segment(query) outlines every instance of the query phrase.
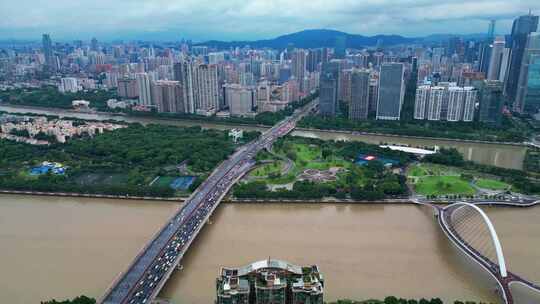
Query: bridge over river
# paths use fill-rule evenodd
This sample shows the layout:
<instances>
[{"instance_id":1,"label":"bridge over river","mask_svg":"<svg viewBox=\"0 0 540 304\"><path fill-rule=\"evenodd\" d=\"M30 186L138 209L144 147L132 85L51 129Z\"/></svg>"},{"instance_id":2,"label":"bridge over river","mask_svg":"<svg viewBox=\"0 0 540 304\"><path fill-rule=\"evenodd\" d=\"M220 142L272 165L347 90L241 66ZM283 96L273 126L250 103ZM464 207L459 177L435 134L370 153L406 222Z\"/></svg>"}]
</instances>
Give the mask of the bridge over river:
<instances>
[{"instance_id":1,"label":"bridge over river","mask_svg":"<svg viewBox=\"0 0 540 304\"><path fill-rule=\"evenodd\" d=\"M113 282L99 302L105 304L122 304L149 303L153 302L184 255L215 209L233 185L255 165L254 156L261 150L271 146L276 139L289 133L295 128L298 121L318 105L318 100L315 100L262 134L258 139L243 146L214 170L211 174L185 202L183 206L174 214L139 253L125 272L121 273Z\"/></svg>"},{"instance_id":2,"label":"bridge over river","mask_svg":"<svg viewBox=\"0 0 540 304\"><path fill-rule=\"evenodd\" d=\"M505 304L535 304L540 303L540 286L521 277L508 270L501 244L498 237L494 226L486 214L479 206L484 205L493 205L524 208L530 207L540 204L540 201L532 201L520 202L490 202L484 201L474 202L457 202L444 207L426 202L414 201L415 203L435 207L437 220L441 228L450 241L462 252L495 280L497 286L496 291L500 296Z\"/></svg>"}]
</instances>

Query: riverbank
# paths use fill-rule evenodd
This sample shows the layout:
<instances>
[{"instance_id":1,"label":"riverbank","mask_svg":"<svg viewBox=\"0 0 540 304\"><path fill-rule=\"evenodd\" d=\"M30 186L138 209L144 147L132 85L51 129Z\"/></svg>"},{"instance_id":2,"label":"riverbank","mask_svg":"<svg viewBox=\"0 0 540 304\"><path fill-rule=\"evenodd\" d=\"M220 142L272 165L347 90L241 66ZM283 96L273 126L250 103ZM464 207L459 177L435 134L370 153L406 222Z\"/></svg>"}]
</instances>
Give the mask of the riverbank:
<instances>
[{"instance_id":1,"label":"riverbank","mask_svg":"<svg viewBox=\"0 0 540 304\"><path fill-rule=\"evenodd\" d=\"M226 127L230 126L239 127L250 127L264 129L268 129L272 126L261 124L252 124L203 119L175 118L169 118L157 115L147 115L143 114L137 115L131 115L127 113L104 112L104 111L85 112L59 108L54 108L34 106L16 105L5 103L0 103L0 111L5 111L14 114L26 114L18 110L30 110L29 114L51 115L39 112L53 111L59 116L71 118L68 114L80 115L94 115L109 116L108 119L115 120L122 117L119 121L126 121L126 118L138 118L151 119L156 121L171 122L178 121L216 125ZM413 139L430 140L436 140L454 142L489 144L496 144L516 146L529 146L528 142L512 142L490 141L436 137L405 135L400 135L389 133L368 132L348 130L332 129L321 129L297 127L295 130L309 132L317 132L354 135L379 136ZM74 115L73 118L81 118Z\"/></svg>"},{"instance_id":2,"label":"riverbank","mask_svg":"<svg viewBox=\"0 0 540 304\"><path fill-rule=\"evenodd\" d=\"M515 146L529 146L528 142L510 142L488 141L477 140L463 139L459 139L439 137L414 136L410 135L400 135L387 133L367 132L347 130L329 129L322 129L306 128L298 127L294 130L309 132L315 132L333 133L353 135L378 136L413 139L430 140L437 140L442 141L471 143L486 144L497 144Z\"/></svg>"},{"instance_id":3,"label":"riverbank","mask_svg":"<svg viewBox=\"0 0 540 304\"><path fill-rule=\"evenodd\" d=\"M413 198L393 198L377 200L368 200L340 199L334 198L312 199L243 199L231 197L225 197L222 202L228 204L300 204L311 204L320 205L320 204L329 205L335 204L352 205L419 205ZM114 195L89 194L79 193L45 192L33 191L0 190L0 194L7 194L21 196L38 196L63 198L64 197L117 200L144 201L158 201L178 203L184 202L189 197L175 197L171 198L157 197L145 197ZM533 207L540 204L540 200L529 203L508 203L495 201L493 202L477 202L478 205L518 207L520 208ZM430 204L444 206L453 203L446 201L442 201L431 201Z\"/></svg>"},{"instance_id":4,"label":"riverbank","mask_svg":"<svg viewBox=\"0 0 540 304\"><path fill-rule=\"evenodd\" d=\"M222 202L229 203L294 203L298 204L327 203L358 204L403 204L401 203L413 204L412 200L407 198L389 199L370 201L365 201L350 199L338 199L334 198L312 199L243 199L227 197ZM183 202L189 197L146 197L123 195L112 195L94 194L80 193L52 192L30 191L8 190L0 190L0 194L26 195L37 196L62 197L78 197L85 198L108 199L136 200L151 201Z\"/></svg>"},{"instance_id":5,"label":"riverbank","mask_svg":"<svg viewBox=\"0 0 540 304\"><path fill-rule=\"evenodd\" d=\"M230 127L250 127L263 129L265 130L271 128L269 125L229 122L217 119L215 120L211 120L204 118L199 119L181 118L172 118L156 115L142 113L137 115L130 115L129 113L121 112L91 111L78 111L70 109L44 107L21 105L15 105L7 103L0 103L0 111L4 111L11 114L16 114L23 115L27 114L52 116L56 117L67 118L91 120L113 120L123 122L134 123L139 118L165 122L185 122L197 124L212 124L217 126ZM86 118L83 116L99 116L103 116L103 118ZM134 118L134 120L130 120L125 118ZM24 110L31 111L29 112L21 112ZM69 114L77 116L69 116Z\"/></svg>"},{"instance_id":6,"label":"riverbank","mask_svg":"<svg viewBox=\"0 0 540 304\"><path fill-rule=\"evenodd\" d=\"M156 201L183 202L184 202L187 197L147 197L123 195L116 195L94 194L83 193L65 192L53 192L31 191L9 190L0 190L0 194L28 195L35 196L41 196L64 197L74 197L89 198L112 199L133 200Z\"/></svg>"}]
</instances>

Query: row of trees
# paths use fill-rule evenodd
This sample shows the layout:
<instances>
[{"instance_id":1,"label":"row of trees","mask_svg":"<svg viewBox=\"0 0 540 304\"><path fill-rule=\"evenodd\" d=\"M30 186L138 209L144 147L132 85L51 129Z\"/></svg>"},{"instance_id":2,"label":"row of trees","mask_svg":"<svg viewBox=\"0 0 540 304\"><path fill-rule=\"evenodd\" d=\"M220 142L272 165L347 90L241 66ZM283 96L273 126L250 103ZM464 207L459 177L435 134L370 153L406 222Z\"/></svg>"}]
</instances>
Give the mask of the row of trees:
<instances>
[{"instance_id":1,"label":"row of trees","mask_svg":"<svg viewBox=\"0 0 540 304\"><path fill-rule=\"evenodd\" d=\"M345 299L341 300L338 300L334 302L330 302L327 304L445 304L440 298L433 298L429 300L424 298L418 300L416 299L410 299L398 298L394 296L390 296L382 300L375 300L357 301ZM467 301L454 301L453 304L487 304L483 302Z\"/></svg>"},{"instance_id":2,"label":"row of trees","mask_svg":"<svg viewBox=\"0 0 540 304\"><path fill-rule=\"evenodd\" d=\"M526 156L524 162L524 167L527 171L535 173L540 173L540 149L531 149L527 151Z\"/></svg>"},{"instance_id":3,"label":"row of trees","mask_svg":"<svg viewBox=\"0 0 540 304\"><path fill-rule=\"evenodd\" d=\"M55 299L43 302L40 303L43 304L95 304L96 302L96 300L92 298L87 297L83 295L75 298L71 300L67 300L59 301L55 300Z\"/></svg>"},{"instance_id":4,"label":"row of trees","mask_svg":"<svg viewBox=\"0 0 540 304\"><path fill-rule=\"evenodd\" d=\"M503 118L503 127L498 128L478 122L462 122L458 123L441 121L437 122L429 121L408 120L398 121L378 121L374 120L356 121L349 120L347 117L323 117L311 115L304 118L298 124L299 127L331 130L346 130L400 135L442 138L508 142L523 142L527 137L527 130L521 128L513 124L511 120L507 118Z\"/></svg>"},{"instance_id":5,"label":"row of trees","mask_svg":"<svg viewBox=\"0 0 540 304\"><path fill-rule=\"evenodd\" d=\"M37 179L27 179L11 175L0 176L0 188L13 190L24 191L51 192L77 193L88 194L119 195L159 197L171 197L175 195L174 190L168 187L149 186L142 184L137 185L128 183L124 184L110 184L98 183L90 185L83 185L71 180L66 176L53 175L49 173L38 177Z\"/></svg>"},{"instance_id":6,"label":"row of trees","mask_svg":"<svg viewBox=\"0 0 540 304\"><path fill-rule=\"evenodd\" d=\"M47 135L46 133L42 132L37 133L33 136L31 136L27 130L22 130L12 129L10 132L11 135L27 138L33 138L37 140L43 140L47 141L51 143L56 142L56 137L51 135Z\"/></svg>"},{"instance_id":7,"label":"row of trees","mask_svg":"<svg viewBox=\"0 0 540 304\"><path fill-rule=\"evenodd\" d=\"M320 199L329 196L334 196L337 192L336 188L326 184L322 184L305 181L301 181L295 182L292 190L282 189L274 191L268 191L266 183L262 181L251 181L253 182L244 183L237 185L234 189L234 193L235 197L243 199L253 198L262 199Z\"/></svg>"},{"instance_id":8,"label":"row of trees","mask_svg":"<svg viewBox=\"0 0 540 304\"><path fill-rule=\"evenodd\" d=\"M454 148L448 149L441 149L439 153L428 155L422 161L452 166L460 167L467 170L476 171L501 177L503 181L513 185L516 189L525 194L536 194L540 193L540 182L532 178L530 174L521 170L509 169L475 163L471 161L465 161L460 153Z\"/></svg>"},{"instance_id":9,"label":"row of trees","mask_svg":"<svg viewBox=\"0 0 540 304\"><path fill-rule=\"evenodd\" d=\"M433 298L429 300L423 298L418 300L412 299L397 298L393 296L389 296L382 300L378 300L356 301L345 299L327 303L330 304L445 304L442 300L438 298ZM73 300L68 300L60 301L52 300L44 302L41 302L41 304L95 304L97 300L84 296L74 298ZM453 304L476 304L478 303L474 301L454 301ZM477 304L485 304L482 301Z\"/></svg>"},{"instance_id":10,"label":"row of trees","mask_svg":"<svg viewBox=\"0 0 540 304\"><path fill-rule=\"evenodd\" d=\"M108 110L106 102L109 99L117 97L115 90L98 90L82 91L75 93L60 93L57 88L53 86L43 86L45 87L34 89L13 89L4 91L0 91L0 100L11 104L44 107L63 108L67 109L72 107L72 100L85 100L90 101L92 107L102 111Z\"/></svg>"}]
</instances>

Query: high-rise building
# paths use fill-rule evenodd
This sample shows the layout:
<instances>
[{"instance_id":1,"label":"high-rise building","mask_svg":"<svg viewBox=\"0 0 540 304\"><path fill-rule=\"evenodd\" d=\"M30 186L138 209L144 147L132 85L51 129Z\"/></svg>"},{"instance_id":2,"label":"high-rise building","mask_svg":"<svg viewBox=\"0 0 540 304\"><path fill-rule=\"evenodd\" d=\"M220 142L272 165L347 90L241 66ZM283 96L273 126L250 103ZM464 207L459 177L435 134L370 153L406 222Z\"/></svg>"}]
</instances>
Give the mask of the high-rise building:
<instances>
[{"instance_id":1,"label":"high-rise building","mask_svg":"<svg viewBox=\"0 0 540 304\"><path fill-rule=\"evenodd\" d=\"M303 267L279 260L271 259L259 261L243 267L237 268L222 268L219 276L216 280L216 304L323 304L324 288L324 280L317 265L307 266Z\"/></svg>"},{"instance_id":2,"label":"high-rise building","mask_svg":"<svg viewBox=\"0 0 540 304\"><path fill-rule=\"evenodd\" d=\"M441 70L441 62L444 55L444 48L433 48L432 53L432 71L435 72L440 72Z\"/></svg>"},{"instance_id":3,"label":"high-rise building","mask_svg":"<svg viewBox=\"0 0 540 304\"><path fill-rule=\"evenodd\" d=\"M501 63L499 71L499 76L498 80L502 81L503 82L505 81L507 72L508 72L508 67L511 53L511 49L507 47L505 47L502 54Z\"/></svg>"},{"instance_id":4,"label":"high-rise building","mask_svg":"<svg viewBox=\"0 0 540 304\"><path fill-rule=\"evenodd\" d=\"M138 86L137 81L136 79L126 78L122 79L118 79L118 82L117 93L119 97L131 99L138 98L139 96L139 90Z\"/></svg>"},{"instance_id":5,"label":"high-rise building","mask_svg":"<svg viewBox=\"0 0 540 304\"><path fill-rule=\"evenodd\" d=\"M480 53L478 70L484 74L485 75L489 74L488 73L489 67L491 59L491 55L493 47L493 45L489 42L485 41L480 44L479 54Z\"/></svg>"},{"instance_id":6,"label":"high-rise building","mask_svg":"<svg viewBox=\"0 0 540 304\"><path fill-rule=\"evenodd\" d=\"M204 56L208 55L208 47L206 46L193 46L192 49L193 54L197 56Z\"/></svg>"},{"instance_id":7,"label":"high-rise building","mask_svg":"<svg viewBox=\"0 0 540 304\"><path fill-rule=\"evenodd\" d=\"M98 43L97 39L95 37L91 39L90 49L93 51L97 52L99 50Z\"/></svg>"},{"instance_id":8,"label":"high-rise building","mask_svg":"<svg viewBox=\"0 0 540 304\"><path fill-rule=\"evenodd\" d=\"M173 78L174 80L182 82L183 81L182 74L183 76L182 71L183 71L182 62L178 62L173 64Z\"/></svg>"},{"instance_id":9,"label":"high-rise building","mask_svg":"<svg viewBox=\"0 0 540 304\"><path fill-rule=\"evenodd\" d=\"M512 101L516 100L519 78L523 57L527 42L527 38L529 34L536 31L538 26L539 16L527 15L521 16L514 20L510 40L510 44L511 52L509 64L504 90L505 95Z\"/></svg>"},{"instance_id":10,"label":"high-rise building","mask_svg":"<svg viewBox=\"0 0 540 304\"><path fill-rule=\"evenodd\" d=\"M319 108L321 116L333 117L336 115L338 98L339 68L339 63L334 61L323 63L322 71L320 75L319 86L320 86L319 101Z\"/></svg>"},{"instance_id":11,"label":"high-rise building","mask_svg":"<svg viewBox=\"0 0 540 304\"><path fill-rule=\"evenodd\" d=\"M287 82L282 85L282 94L281 99L285 102L290 103L288 102L298 101L300 96L299 87L297 83L294 79L291 79L291 80Z\"/></svg>"},{"instance_id":12,"label":"high-rise building","mask_svg":"<svg viewBox=\"0 0 540 304\"><path fill-rule=\"evenodd\" d=\"M318 67L321 62L322 64L323 54L323 49L309 49L308 52L306 66L307 71L312 72L318 71Z\"/></svg>"},{"instance_id":13,"label":"high-rise building","mask_svg":"<svg viewBox=\"0 0 540 304\"><path fill-rule=\"evenodd\" d=\"M414 85L415 89L418 81L418 58L416 57L412 57L411 60L411 67L410 82Z\"/></svg>"},{"instance_id":14,"label":"high-rise building","mask_svg":"<svg viewBox=\"0 0 540 304\"><path fill-rule=\"evenodd\" d=\"M347 70L342 70L340 76L340 82L338 88L339 92L338 93L338 100L344 102L348 104L350 104L351 98L351 78L353 70L351 69L345 69Z\"/></svg>"},{"instance_id":15,"label":"high-rise building","mask_svg":"<svg viewBox=\"0 0 540 304\"><path fill-rule=\"evenodd\" d=\"M514 104L514 110L521 113L524 112L535 114L540 107L540 32L530 33L528 38L527 45L525 50L521 67L520 75L516 100Z\"/></svg>"},{"instance_id":16,"label":"high-rise building","mask_svg":"<svg viewBox=\"0 0 540 304\"><path fill-rule=\"evenodd\" d=\"M213 52L208 54L208 60L209 64L217 64L222 62L225 61L225 54L222 52Z\"/></svg>"},{"instance_id":17,"label":"high-rise building","mask_svg":"<svg viewBox=\"0 0 540 304\"><path fill-rule=\"evenodd\" d=\"M472 87L449 87L448 92L447 111L445 119L452 122L462 121L469 122L474 119L474 108L477 98L477 91Z\"/></svg>"},{"instance_id":18,"label":"high-rise building","mask_svg":"<svg viewBox=\"0 0 540 304\"><path fill-rule=\"evenodd\" d=\"M477 90L473 87L459 87L452 83L447 83L432 87L428 85L419 86L416 91L414 118L421 120L426 119L435 121L444 120L453 122L462 121L469 122L474 119L474 114L477 97Z\"/></svg>"},{"instance_id":19,"label":"high-rise building","mask_svg":"<svg viewBox=\"0 0 540 304\"><path fill-rule=\"evenodd\" d=\"M152 102L156 107L158 112L163 113L185 113L185 107L183 101L183 92L182 87L179 81L159 80L151 83L151 90Z\"/></svg>"},{"instance_id":20,"label":"high-rise building","mask_svg":"<svg viewBox=\"0 0 540 304\"><path fill-rule=\"evenodd\" d=\"M320 86L319 101L320 115L328 117L333 117L336 115L337 105L337 97L336 99L337 91L337 81L331 73L322 72L320 76L319 85Z\"/></svg>"},{"instance_id":21,"label":"high-rise building","mask_svg":"<svg viewBox=\"0 0 540 304\"><path fill-rule=\"evenodd\" d=\"M255 100L256 94L254 89L250 87L247 87L236 84L230 84L224 85L225 99L225 103L228 105L231 116L245 116L253 113L253 108L255 104Z\"/></svg>"},{"instance_id":22,"label":"high-rise building","mask_svg":"<svg viewBox=\"0 0 540 304\"><path fill-rule=\"evenodd\" d=\"M334 53L334 57L337 59L344 59L346 55L346 53L347 37L343 35L341 36L336 37L335 44Z\"/></svg>"},{"instance_id":23,"label":"high-rise building","mask_svg":"<svg viewBox=\"0 0 540 304\"><path fill-rule=\"evenodd\" d=\"M193 74L195 105L196 110L200 113L216 113L219 109L219 91L217 71L217 67L214 65L198 64L193 69Z\"/></svg>"},{"instance_id":24,"label":"high-rise building","mask_svg":"<svg viewBox=\"0 0 540 304\"><path fill-rule=\"evenodd\" d=\"M306 64L307 56L306 51L305 51L301 49L295 49L292 54L292 63L291 61L292 69L292 74L298 82L300 86L301 91L304 91L303 82L306 72Z\"/></svg>"},{"instance_id":25,"label":"high-rise building","mask_svg":"<svg viewBox=\"0 0 540 304\"><path fill-rule=\"evenodd\" d=\"M479 121L496 125L500 125L502 120L502 110L504 102L503 95L503 83L497 80L485 80L481 86L480 96L480 100Z\"/></svg>"},{"instance_id":26,"label":"high-rise building","mask_svg":"<svg viewBox=\"0 0 540 304\"><path fill-rule=\"evenodd\" d=\"M399 120L404 97L405 88L404 81L404 67L402 63L385 63L381 65L379 83L378 97L376 119L381 120Z\"/></svg>"},{"instance_id":27,"label":"high-rise building","mask_svg":"<svg viewBox=\"0 0 540 304\"><path fill-rule=\"evenodd\" d=\"M59 90L60 91L64 93L75 93L79 91L80 91L80 87L78 84L77 78L71 77L63 77L65 78L61 78L61 82Z\"/></svg>"},{"instance_id":28,"label":"high-rise building","mask_svg":"<svg viewBox=\"0 0 540 304\"><path fill-rule=\"evenodd\" d=\"M42 38L42 42L43 52L45 59L45 67L47 71L55 73L58 69L58 66L56 57L54 54L54 52L51 39L49 34L43 34Z\"/></svg>"},{"instance_id":29,"label":"high-rise building","mask_svg":"<svg viewBox=\"0 0 540 304\"><path fill-rule=\"evenodd\" d=\"M215 65L202 64L188 60L187 60L175 65L174 70L175 79L178 79L181 83L183 88L184 96L185 109L187 113L196 113L204 115L213 114L219 110L219 91L217 69Z\"/></svg>"},{"instance_id":30,"label":"high-rise building","mask_svg":"<svg viewBox=\"0 0 540 304\"><path fill-rule=\"evenodd\" d=\"M291 68L288 66L283 66L279 68L279 76L278 83L280 84L284 83L289 80L292 74Z\"/></svg>"},{"instance_id":31,"label":"high-rise building","mask_svg":"<svg viewBox=\"0 0 540 304\"><path fill-rule=\"evenodd\" d=\"M488 39L489 41L493 41L495 34L496 20L490 20L488 31Z\"/></svg>"},{"instance_id":32,"label":"high-rise building","mask_svg":"<svg viewBox=\"0 0 540 304\"><path fill-rule=\"evenodd\" d=\"M351 73L350 81L351 93L351 99L349 109L349 119L354 120L362 120L368 118L369 106L369 101L370 71L362 69L362 70L353 69Z\"/></svg>"},{"instance_id":33,"label":"high-rise building","mask_svg":"<svg viewBox=\"0 0 540 304\"><path fill-rule=\"evenodd\" d=\"M422 120L426 118L426 110L430 94L431 88L429 85L422 85L424 86L419 86L416 90L415 106L414 115L414 119Z\"/></svg>"},{"instance_id":34,"label":"high-rise building","mask_svg":"<svg viewBox=\"0 0 540 304\"><path fill-rule=\"evenodd\" d=\"M497 37L493 43L493 49L492 47L490 62L488 70L487 79L490 80L498 80L500 76L503 65L503 61L505 46L505 37Z\"/></svg>"},{"instance_id":35,"label":"high-rise building","mask_svg":"<svg viewBox=\"0 0 540 304\"><path fill-rule=\"evenodd\" d=\"M106 76L105 81L107 88L116 88L118 85L118 73L116 72L106 72L105 75Z\"/></svg>"},{"instance_id":36,"label":"high-rise building","mask_svg":"<svg viewBox=\"0 0 540 304\"><path fill-rule=\"evenodd\" d=\"M369 99L368 116L373 117L375 116L377 109L378 96L379 80L379 75L376 73L372 73L370 78L369 93Z\"/></svg>"},{"instance_id":37,"label":"high-rise building","mask_svg":"<svg viewBox=\"0 0 540 304\"><path fill-rule=\"evenodd\" d=\"M434 86L436 87L431 87L431 89L428 100L427 107L427 119L433 121L439 121L441 118L441 114L445 100L446 95L446 91L444 87L438 86Z\"/></svg>"},{"instance_id":38,"label":"high-rise building","mask_svg":"<svg viewBox=\"0 0 540 304\"><path fill-rule=\"evenodd\" d=\"M239 74L239 81L240 85L245 86L254 86L256 83L254 75L250 72L243 72Z\"/></svg>"},{"instance_id":39,"label":"high-rise building","mask_svg":"<svg viewBox=\"0 0 540 304\"><path fill-rule=\"evenodd\" d=\"M139 92L138 97L139 95L139 104L141 105L148 106L152 105L151 90L151 84L149 75L146 73L137 73L136 75L137 85Z\"/></svg>"}]
</instances>

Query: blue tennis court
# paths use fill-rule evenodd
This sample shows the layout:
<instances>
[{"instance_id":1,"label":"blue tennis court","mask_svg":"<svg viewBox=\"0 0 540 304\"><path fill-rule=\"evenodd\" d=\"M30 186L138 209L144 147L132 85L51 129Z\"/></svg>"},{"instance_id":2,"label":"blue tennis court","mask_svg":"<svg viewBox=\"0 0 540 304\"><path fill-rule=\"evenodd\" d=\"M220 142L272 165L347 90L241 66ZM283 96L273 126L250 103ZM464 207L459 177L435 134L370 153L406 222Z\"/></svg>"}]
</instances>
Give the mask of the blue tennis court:
<instances>
[{"instance_id":1,"label":"blue tennis court","mask_svg":"<svg viewBox=\"0 0 540 304\"><path fill-rule=\"evenodd\" d=\"M196 179L196 177L194 176L183 176L175 179L171 182L170 187L176 190L187 190L193 183Z\"/></svg>"}]
</instances>

